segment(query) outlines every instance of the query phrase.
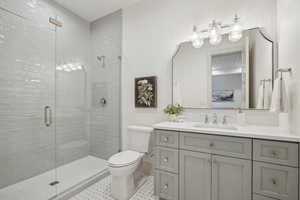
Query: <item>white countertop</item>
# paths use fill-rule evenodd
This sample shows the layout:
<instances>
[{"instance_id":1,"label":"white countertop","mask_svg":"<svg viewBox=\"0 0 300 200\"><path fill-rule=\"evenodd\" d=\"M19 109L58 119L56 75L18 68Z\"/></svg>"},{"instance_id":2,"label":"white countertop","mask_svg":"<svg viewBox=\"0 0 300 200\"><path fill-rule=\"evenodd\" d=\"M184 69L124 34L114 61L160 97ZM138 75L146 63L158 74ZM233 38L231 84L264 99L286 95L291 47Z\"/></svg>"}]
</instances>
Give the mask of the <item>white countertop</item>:
<instances>
[{"instance_id":1,"label":"white countertop","mask_svg":"<svg viewBox=\"0 0 300 200\"><path fill-rule=\"evenodd\" d=\"M273 127L251 126L235 126L236 130L217 128L210 128L196 127L195 125L201 123L197 122L184 122L180 123L170 122L163 122L153 125L153 129L167 130L198 133L227 136L242 137L248 138L265 139L282 141L295 142L300 142L300 136L291 134L286 131L281 130L277 127Z\"/></svg>"}]
</instances>

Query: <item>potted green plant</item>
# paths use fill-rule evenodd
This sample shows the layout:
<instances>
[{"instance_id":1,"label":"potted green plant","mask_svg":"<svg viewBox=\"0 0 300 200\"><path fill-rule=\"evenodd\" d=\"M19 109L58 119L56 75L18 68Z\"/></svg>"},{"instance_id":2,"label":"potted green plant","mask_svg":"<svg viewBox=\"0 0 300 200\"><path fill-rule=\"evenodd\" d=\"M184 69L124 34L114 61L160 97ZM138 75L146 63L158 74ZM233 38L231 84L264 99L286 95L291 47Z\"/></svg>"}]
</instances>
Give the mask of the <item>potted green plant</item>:
<instances>
[{"instance_id":1,"label":"potted green plant","mask_svg":"<svg viewBox=\"0 0 300 200\"><path fill-rule=\"evenodd\" d=\"M174 122L178 122L178 117L183 111L184 110L183 107L178 104L179 105L169 105L164 109L164 113L168 114L169 118L169 121Z\"/></svg>"}]
</instances>

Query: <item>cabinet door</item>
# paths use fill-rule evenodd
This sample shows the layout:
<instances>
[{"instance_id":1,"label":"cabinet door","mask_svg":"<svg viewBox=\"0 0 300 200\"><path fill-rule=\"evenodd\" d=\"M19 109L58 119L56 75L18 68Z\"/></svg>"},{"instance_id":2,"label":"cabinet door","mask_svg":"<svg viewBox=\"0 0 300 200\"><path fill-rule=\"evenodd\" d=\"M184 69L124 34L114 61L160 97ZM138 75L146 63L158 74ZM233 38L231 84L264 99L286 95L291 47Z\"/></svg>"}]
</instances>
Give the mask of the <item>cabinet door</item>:
<instances>
[{"instance_id":1,"label":"cabinet door","mask_svg":"<svg viewBox=\"0 0 300 200\"><path fill-rule=\"evenodd\" d=\"M297 143L279 142L263 140L254 140L253 143L253 158L255 161L259 161L277 164L290 166L293 167L298 167L299 163L299 154L298 145Z\"/></svg>"},{"instance_id":2,"label":"cabinet door","mask_svg":"<svg viewBox=\"0 0 300 200\"><path fill-rule=\"evenodd\" d=\"M161 146L165 147L174 148L178 149L179 143L179 136L178 132L174 131L156 130L155 129L156 144L157 146Z\"/></svg>"},{"instance_id":3,"label":"cabinet door","mask_svg":"<svg viewBox=\"0 0 300 200\"><path fill-rule=\"evenodd\" d=\"M254 193L261 195L270 197L283 200L298 200L298 168L288 167L284 166L276 165L260 162L253 162L253 189Z\"/></svg>"},{"instance_id":4,"label":"cabinet door","mask_svg":"<svg viewBox=\"0 0 300 200\"><path fill-rule=\"evenodd\" d=\"M251 186L251 176L252 178L251 161L249 160L237 159L233 158L217 156L212 156L212 200L251 200L252 193Z\"/></svg>"},{"instance_id":5,"label":"cabinet door","mask_svg":"<svg viewBox=\"0 0 300 200\"><path fill-rule=\"evenodd\" d=\"M155 173L155 184L154 191L155 195L159 197L160 199L169 200L178 200L178 175L176 174L166 172L158 170L156 170Z\"/></svg>"},{"instance_id":6,"label":"cabinet door","mask_svg":"<svg viewBox=\"0 0 300 200\"><path fill-rule=\"evenodd\" d=\"M211 200L211 155L209 154L192 152L188 151L180 151L180 200Z\"/></svg>"},{"instance_id":7,"label":"cabinet door","mask_svg":"<svg viewBox=\"0 0 300 200\"><path fill-rule=\"evenodd\" d=\"M164 170L170 172L174 173L178 173L178 150L173 149L169 148L157 147L156 150L156 169Z\"/></svg>"},{"instance_id":8,"label":"cabinet door","mask_svg":"<svg viewBox=\"0 0 300 200\"><path fill-rule=\"evenodd\" d=\"M193 151L197 151L207 153L220 155L239 158L248 159L252 159L252 140L247 138L242 138L223 136L211 135L203 134L187 133L183 132L185 133L180 133L180 149L183 149Z\"/></svg>"}]
</instances>

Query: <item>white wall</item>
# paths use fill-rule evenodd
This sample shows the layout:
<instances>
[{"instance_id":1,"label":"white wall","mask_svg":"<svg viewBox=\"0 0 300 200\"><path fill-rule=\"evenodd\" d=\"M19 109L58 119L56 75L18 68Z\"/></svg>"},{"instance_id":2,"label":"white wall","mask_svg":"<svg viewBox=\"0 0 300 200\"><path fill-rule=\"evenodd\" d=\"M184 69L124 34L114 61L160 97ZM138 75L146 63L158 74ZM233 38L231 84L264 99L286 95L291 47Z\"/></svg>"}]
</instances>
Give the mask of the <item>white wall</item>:
<instances>
[{"instance_id":1,"label":"white wall","mask_svg":"<svg viewBox=\"0 0 300 200\"><path fill-rule=\"evenodd\" d=\"M279 49L279 66L283 68L290 67L294 68L292 73L290 86L292 99L291 100L291 123L292 131L296 134L300 134L300 125L299 121L300 117L300 59L299 55L300 49L300 15L299 11L300 5L300 0L278 0L278 15ZM289 78L289 76L286 77Z\"/></svg>"},{"instance_id":2,"label":"white wall","mask_svg":"<svg viewBox=\"0 0 300 200\"><path fill-rule=\"evenodd\" d=\"M171 58L176 49L177 44L187 39L191 35L193 25L199 25L203 28L207 28L208 24L214 19L221 20L226 23L230 23L235 13L239 14L246 28L259 26L266 27L268 32L275 37L276 35L276 0L213 0L207 1L201 0L190 0L186 1L178 0L144 0L137 4L123 10L123 44L122 87L122 123L123 147L126 148L127 140L127 126L130 124L138 124L151 125L162 120L165 116L162 111L165 106L171 103ZM138 109L134 108L134 78L146 75L154 75L158 76L158 109Z\"/></svg>"}]
</instances>

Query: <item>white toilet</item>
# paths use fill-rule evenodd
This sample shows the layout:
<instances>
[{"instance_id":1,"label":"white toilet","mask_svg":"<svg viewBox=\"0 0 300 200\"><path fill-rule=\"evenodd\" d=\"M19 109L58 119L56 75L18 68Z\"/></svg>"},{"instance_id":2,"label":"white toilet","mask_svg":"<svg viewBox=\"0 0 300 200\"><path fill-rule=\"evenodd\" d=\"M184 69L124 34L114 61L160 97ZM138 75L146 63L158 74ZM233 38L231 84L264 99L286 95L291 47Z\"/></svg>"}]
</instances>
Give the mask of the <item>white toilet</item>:
<instances>
[{"instance_id":1,"label":"white toilet","mask_svg":"<svg viewBox=\"0 0 300 200\"><path fill-rule=\"evenodd\" d=\"M153 129L149 127L135 126L128 126L128 135L129 139L128 144L128 150L116 154L109 158L108 163L109 170L112 176L112 183L111 187L112 195L115 199L120 200L128 200L134 193L136 189L134 182L134 178L133 174L139 165L144 153L148 152L150 137L151 133Z\"/></svg>"}]
</instances>

